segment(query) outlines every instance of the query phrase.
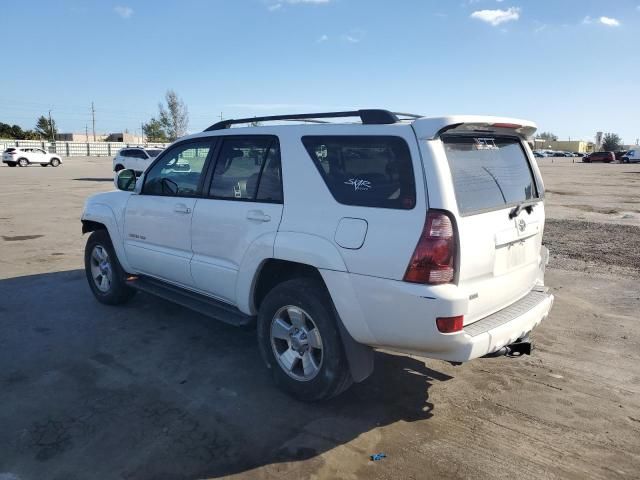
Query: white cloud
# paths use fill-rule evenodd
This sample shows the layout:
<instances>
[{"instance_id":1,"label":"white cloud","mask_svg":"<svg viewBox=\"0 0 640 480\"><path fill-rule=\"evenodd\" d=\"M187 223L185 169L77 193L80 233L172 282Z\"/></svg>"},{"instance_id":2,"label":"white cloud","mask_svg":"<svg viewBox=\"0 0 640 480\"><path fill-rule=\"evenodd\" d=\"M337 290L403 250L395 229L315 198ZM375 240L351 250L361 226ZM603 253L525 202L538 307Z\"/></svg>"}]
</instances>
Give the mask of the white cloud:
<instances>
[{"instance_id":1,"label":"white cloud","mask_svg":"<svg viewBox=\"0 0 640 480\"><path fill-rule=\"evenodd\" d=\"M327 36L329 35L323 34L316 40L316 43L322 43L328 41L329 37Z\"/></svg>"},{"instance_id":2,"label":"white cloud","mask_svg":"<svg viewBox=\"0 0 640 480\"><path fill-rule=\"evenodd\" d=\"M344 40L350 43L358 43L362 41L363 40L365 36L365 32L363 30L359 29L355 29L348 32L350 33L345 34L342 36L343 40Z\"/></svg>"},{"instance_id":3,"label":"white cloud","mask_svg":"<svg viewBox=\"0 0 640 480\"><path fill-rule=\"evenodd\" d=\"M128 19L133 15L134 11L133 9L127 6L115 6L114 9L115 13L119 15L121 17L125 19Z\"/></svg>"},{"instance_id":4,"label":"white cloud","mask_svg":"<svg viewBox=\"0 0 640 480\"><path fill-rule=\"evenodd\" d=\"M330 3L331 0L283 0L287 3L292 4L326 4Z\"/></svg>"},{"instance_id":5,"label":"white cloud","mask_svg":"<svg viewBox=\"0 0 640 480\"><path fill-rule=\"evenodd\" d=\"M266 8L270 11L274 11L278 10L282 8L282 4L280 3L275 3L277 4L270 5Z\"/></svg>"},{"instance_id":6,"label":"white cloud","mask_svg":"<svg viewBox=\"0 0 640 480\"><path fill-rule=\"evenodd\" d=\"M589 16L585 16L582 22L583 24L588 25L595 23L599 23L606 26L611 27L617 27L622 24L617 19L609 17L603 16L599 17L598 19L594 19Z\"/></svg>"},{"instance_id":7,"label":"white cloud","mask_svg":"<svg viewBox=\"0 0 640 480\"><path fill-rule=\"evenodd\" d=\"M517 21L520 17L520 8L512 7L506 10L499 9L491 10L482 10L476 11L471 14L471 17L482 21L488 23L493 26L497 26L503 23L513 21Z\"/></svg>"},{"instance_id":8,"label":"white cloud","mask_svg":"<svg viewBox=\"0 0 640 480\"><path fill-rule=\"evenodd\" d=\"M620 26L620 22L616 19L610 17L602 16L599 18L599 22L604 25L612 27L616 27Z\"/></svg>"}]
</instances>

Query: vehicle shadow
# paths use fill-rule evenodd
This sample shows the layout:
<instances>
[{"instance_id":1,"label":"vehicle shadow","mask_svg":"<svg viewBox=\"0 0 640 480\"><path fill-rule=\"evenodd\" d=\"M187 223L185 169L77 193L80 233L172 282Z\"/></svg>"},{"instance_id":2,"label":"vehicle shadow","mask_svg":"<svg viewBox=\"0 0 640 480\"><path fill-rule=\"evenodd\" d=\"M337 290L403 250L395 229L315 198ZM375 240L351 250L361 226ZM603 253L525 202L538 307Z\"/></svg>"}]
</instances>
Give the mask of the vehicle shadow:
<instances>
[{"instance_id":1,"label":"vehicle shadow","mask_svg":"<svg viewBox=\"0 0 640 480\"><path fill-rule=\"evenodd\" d=\"M352 440L365 465L377 442L370 445L360 437L372 430L398 422L411 422L431 418L436 409L429 399L429 387L435 382L447 381L453 377L427 368L421 360L399 355L377 352L375 374L339 397L324 403L306 404L295 401L275 388L260 358L254 332L233 328L159 299L140 294L124 307L107 307L92 298L82 269L0 280L0 426L0 472L14 472L29 478L208 478L247 472L262 467L279 475L295 467L297 461L312 459Z\"/></svg>"},{"instance_id":2,"label":"vehicle shadow","mask_svg":"<svg viewBox=\"0 0 640 480\"><path fill-rule=\"evenodd\" d=\"M97 182L112 182L114 181L113 177L85 177L81 178L75 178L72 180L76 181Z\"/></svg>"}]
</instances>

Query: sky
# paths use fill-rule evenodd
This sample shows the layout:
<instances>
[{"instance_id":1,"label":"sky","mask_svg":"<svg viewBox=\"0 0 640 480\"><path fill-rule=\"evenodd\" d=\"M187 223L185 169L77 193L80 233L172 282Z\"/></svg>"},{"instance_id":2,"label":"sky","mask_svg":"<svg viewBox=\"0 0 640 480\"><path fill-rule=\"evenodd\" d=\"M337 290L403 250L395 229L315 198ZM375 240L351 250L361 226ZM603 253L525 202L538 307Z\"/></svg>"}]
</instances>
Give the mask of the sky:
<instances>
[{"instance_id":1,"label":"sky","mask_svg":"<svg viewBox=\"0 0 640 480\"><path fill-rule=\"evenodd\" d=\"M2 0L3 47L0 86L0 121L33 129L38 116L50 110L61 132L82 132L91 126L90 102L95 104L97 132L140 131L140 124L157 115L157 106L167 89L174 89L189 107L191 132L202 130L222 117L226 118L363 108L379 108L425 115L480 114L512 116L536 121L541 131L551 131L561 138L592 140L597 131L618 133L626 143L635 143L640 134L640 0L184 0L178 1Z\"/></svg>"}]
</instances>

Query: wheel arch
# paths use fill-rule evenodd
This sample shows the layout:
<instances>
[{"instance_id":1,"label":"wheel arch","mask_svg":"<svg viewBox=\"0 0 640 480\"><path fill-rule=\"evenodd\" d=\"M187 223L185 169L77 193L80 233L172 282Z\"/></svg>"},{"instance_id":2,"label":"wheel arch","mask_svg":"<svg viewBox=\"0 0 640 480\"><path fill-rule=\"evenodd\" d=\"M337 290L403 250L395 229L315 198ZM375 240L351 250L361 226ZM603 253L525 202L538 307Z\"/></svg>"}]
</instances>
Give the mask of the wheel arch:
<instances>
[{"instance_id":1,"label":"wheel arch","mask_svg":"<svg viewBox=\"0 0 640 480\"><path fill-rule=\"evenodd\" d=\"M331 301L342 343L348 363L351 376L355 382L361 382L370 376L374 367L374 351L370 346L356 341L345 324L336 307L330 291L320 270L315 266L284 259L270 258L264 262L256 273L256 277L252 291L252 304L257 312L261 303L269 292L278 285L288 280L296 278L311 278L317 281L322 287L325 293Z\"/></svg>"},{"instance_id":2,"label":"wheel arch","mask_svg":"<svg viewBox=\"0 0 640 480\"><path fill-rule=\"evenodd\" d=\"M100 203L89 203L85 208L81 219L82 225L82 234L102 229L107 231L110 237L112 244L122 268L127 272L133 271L127 259L124 249L124 242L113 210L107 205Z\"/></svg>"}]
</instances>

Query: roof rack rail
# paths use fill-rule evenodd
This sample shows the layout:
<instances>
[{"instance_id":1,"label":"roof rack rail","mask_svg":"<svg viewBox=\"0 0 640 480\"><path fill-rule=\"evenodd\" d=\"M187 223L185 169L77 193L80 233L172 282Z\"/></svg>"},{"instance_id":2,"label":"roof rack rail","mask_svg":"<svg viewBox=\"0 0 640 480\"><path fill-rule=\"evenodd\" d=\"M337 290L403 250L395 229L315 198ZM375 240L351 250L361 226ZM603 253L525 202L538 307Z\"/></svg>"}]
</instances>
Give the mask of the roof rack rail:
<instances>
[{"instance_id":1,"label":"roof rack rail","mask_svg":"<svg viewBox=\"0 0 640 480\"><path fill-rule=\"evenodd\" d=\"M363 109L363 110L317 113L295 114L256 117L224 120L216 123L207 128L205 131L212 131L226 129L230 128L233 124L239 124L256 122L277 121L294 121L298 120L305 121L312 123L325 123L317 119L330 118L360 117L363 124L370 125L393 124L400 121L397 115L413 118L420 118L419 115L399 113L397 114L387 110L377 109Z\"/></svg>"}]
</instances>

